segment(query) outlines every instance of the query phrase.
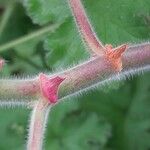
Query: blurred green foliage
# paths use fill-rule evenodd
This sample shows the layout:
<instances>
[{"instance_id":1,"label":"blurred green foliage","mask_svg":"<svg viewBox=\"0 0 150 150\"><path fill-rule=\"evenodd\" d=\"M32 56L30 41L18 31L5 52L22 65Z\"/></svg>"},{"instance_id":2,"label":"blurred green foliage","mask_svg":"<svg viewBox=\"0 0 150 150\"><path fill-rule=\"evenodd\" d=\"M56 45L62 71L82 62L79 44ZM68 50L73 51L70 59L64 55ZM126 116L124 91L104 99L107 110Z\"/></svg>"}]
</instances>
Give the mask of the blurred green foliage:
<instances>
[{"instance_id":1,"label":"blurred green foliage","mask_svg":"<svg viewBox=\"0 0 150 150\"><path fill-rule=\"evenodd\" d=\"M69 100L62 102L53 109L49 118L48 127L46 131L45 145L46 149L59 150L142 150L150 150L150 81L149 73L137 77L131 78L119 84L114 83L110 86L104 88L108 90L95 89L76 97L70 97ZM69 9L67 4L67 0L25 0L24 2L12 0L0 1L0 50L1 56L7 60L7 64L1 73L1 77L20 76L22 77L37 74L40 72L51 72L55 70L59 71L75 64L88 58L89 56L82 43ZM150 0L100 0L96 1L92 0L82 0L92 23L98 35L104 43L112 43L114 46L124 42L132 43L146 41L150 39ZM8 109L0 108L0 150L20 150L25 149L25 142L27 138L27 130L30 111L22 108ZM60 24L59 28L55 29L50 32L14 46L8 49L3 50L1 45L8 45L10 42L28 34L32 35L33 31L39 32L39 30L55 24Z\"/></svg>"}]
</instances>

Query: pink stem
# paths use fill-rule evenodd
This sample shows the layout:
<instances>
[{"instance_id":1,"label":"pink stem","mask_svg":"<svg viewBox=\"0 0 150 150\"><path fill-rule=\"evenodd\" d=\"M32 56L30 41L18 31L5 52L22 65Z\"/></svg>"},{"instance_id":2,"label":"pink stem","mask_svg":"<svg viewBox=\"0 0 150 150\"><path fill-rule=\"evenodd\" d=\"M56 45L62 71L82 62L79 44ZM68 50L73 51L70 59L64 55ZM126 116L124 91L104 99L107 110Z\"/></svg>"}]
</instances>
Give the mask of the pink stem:
<instances>
[{"instance_id":1,"label":"pink stem","mask_svg":"<svg viewBox=\"0 0 150 150\"><path fill-rule=\"evenodd\" d=\"M66 96L73 94L78 91L88 88L93 85L99 83L100 83L111 78L112 78L117 75L118 72L114 71L112 67L110 62L106 59L102 57L101 57L90 61L71 69L59 74L60 77L65 77L65 79L60 86L58 91L59 99L63 98ZM41 150L42 148L42 144L45 126L46 121L50 106L51 106L49 102L45 99L40 99L34 109L31 120L28 143L28 150ZM141 45L133 47L128 48L128 50L123 57L123 68L124 68L120 73L119 71L120 76L128 72L130 73L130 70L138 69L147 66L150 68L150 45L148 44L144 44L146 45ZM54 78L57 75L53 75Z\"/></svg>"},{"instance_id":2,"label":"pink stem","mask_svg":"<svg viewBox=\"0 0 150 150\"><path fill-rule=\"evenodd\" d=\"M5 60L1 58L0 59L0 70L2 70L5 63Z\"/></svg>"},{"instance_id":3,"label":"pink stem","mask_svg":"<svg viewBox=\"0 0 150 150\"><path fill-rule=\"evenodd\" d=\"M102 43L102 42L99 41L93 29L92 28L84 10L84 9L80 0L68 0L71 8L72 10L73 15L75 18L77 26L78 27L82 37L88 46L91 51L99 55L103 55L103 53L102 49L104 49L104 47Z\"/></svg>"},{"instance_id":4,"label":"pink stem","mask_svg":"<svg viewBox=\"0 0 150 150\"><path fill-rule=\"evenodd\" d=\"M117 73L112 67L110 62L103 57L98 57L88 61L84 62L84 63L65 71L58 74L55 74L48 76L52 78L59 76L65 79L61 85L60 86L58 92L59 99L63 98L78 91L83 90L112 77ZM3 100L12 101L17 99L18 102L32 102L33 100L37 100L40 95L41 95L40 90L40 86L38 77L34 79L30 80L18 80L11 79L13 80L1 79L0 82L0 92L1 98L0 96L1 101ZM143 70L145 66L150 66L150 44L148 43L129 47L122 57L122 60L123 70L118 74L123 75L127 70L129 73L134 71L131 70L138 70L139 68L143 68Z\"/></svg>"},{"instance_id":5,"label":"pink stem","mask_svg":"<svg viewBox=\"0 0 150 150\"><path fill-rule=\"evenodd\" d=\"M48 114L50 107L50 106L46 101L45 99L40 99L37 103L35 107L34 108L31 119L29 133L27 149L30 150L42 150L42 143L44 134L45 126Z\"/></svg>"},{"instance_id":6,"label":"pink stem","mask_svg":"<svg viewBox=\"0 0 150 150\"><path fill-rule=\"evenodd\" d=\"M113 69L111 64L108 60L103 57L98 57L100 58L96 58L76 67L69 70L63 73L64 74L66 79L62 84L60 87L59 93L60 97L61 98L68 95L87 88L94 85L95 84L100 83L105 80L114 77L117 73L118 75L118 72ZM119 72L119 75L123 75L127 72L129 73L134 71L131 70L135 70L135 72L140 68L144 70L145 65L150 67L150 44L147 44L146 42L146 44L134 46L129 47L122 57L122 61L123 69L121 72Z\"/></svg>"}]
</instances>

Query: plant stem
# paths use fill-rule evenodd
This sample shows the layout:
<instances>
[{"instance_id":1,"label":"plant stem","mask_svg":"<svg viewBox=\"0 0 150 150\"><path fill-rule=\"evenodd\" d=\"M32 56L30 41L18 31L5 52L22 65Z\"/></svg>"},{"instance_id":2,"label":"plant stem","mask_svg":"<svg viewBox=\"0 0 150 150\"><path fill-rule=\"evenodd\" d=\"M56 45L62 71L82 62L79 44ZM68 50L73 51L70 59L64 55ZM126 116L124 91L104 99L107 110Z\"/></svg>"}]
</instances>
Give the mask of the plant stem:
<instances>
[{"instance_id":1,"label":"plant stem","mask_svg":"<svg viewBox=\"0 0 150 150\"><path fill-rule=\"evenodd\" d=\"M30 124L29 134L28 141L27 150L42 150L42 144L44 136L44 132L45 128L48 115L49 114L50 106L45 99L40 99L34 107L34 110L33 110L31 119Z\"/></svg>"},{"instance_id":2,"label":"plant stem","mask_svg":"<svg viewBox=\"0 0 150 150\"><path fill-rule=\"evenodd\" d=\"M33 39L38 38L42 35L43 35L50 32L55 31L59 26L59 24L53 24L55 25L50 25L45 27L41 29L39 29L39 30L29 34L17 39L7 43L0 46L0 52L14 47L18 45L26 42Z\"/></svg>"},{"instance_id":3,"label":"plant stem","mask_svg":"<svg viewBox=\"0 0 150 150\"><path fill-rule=\"evenodd\" d=\"M124 78L128 75L135 74L139 72L140 70L144 70L146 69L150 70L150 46L149 42L144 44L129 47L122 57L123 65L123 70L120 72L116 72L112 67L110 62L106 59L102 57L99 57L86 62L63 72L57 73L59 74L50 75L51 78L55 77L56 75L65 78L65 79L62 83L59 88L58 95L59 99L75 94L76 92L83 91L88 88L89 88L98 84L103 84L105 80L106 81L116 80ZM17 99L20 102L24 101L25 102L29 102L37 100L38 98L41 94L40 90L39 79L36 77L35 79L25 80L17 80L19 79L13 80L15 79L9 80L1 79L0 82L0 100L7 101L12 101Z\"/></svg>"},{"instance_id":4,"label":"plant stem","mask_svg":"<svg viewBox=\"0 0 150 150\"><path fill-rule=\"evenodd\" d=\"M89 49L92 54L94 53L95 55L95 53L99 55L103 55L103 51L101 51L105 48L104 47L101 41L97 38L96 34L93 29L90 23L90 21L89 21L85 11L84 12L84 8L80 0L68 0L70 6L72 11L72 13L75 18L76 24L79 30L80 33L81 31L81 35L83 39L87 45Z\"/></svg>"},{"instance_id":5,"label":"plant stem","mask_svg":"<svg viewBox=\"0 0 150 150\"><path fill-rule=\"evenodd\" d=\"M39 91L41 90L37 88L40 88L39 85L37 78L35 79L25 79L27 80L21 79L1 79L0 82L0 99L4 102L11 102L9 101L16 103L20 102L20 103L24 102L26 103L34 101L32 100L37 100L39 97Z\"/></svg>"},{"instance_id":6,"label":"plant stem","mask_svg":"<svg viewBox=\"0 0 150 150\"><path fill-rule=\"evenodd\" d=\"M123 69L123 70L119 72L114 70L111 63L106 59L103 57L96 58L84 63L84 64L75 67L63 73L66 79L62 84L59 89L59 97L62 98L80 91L84 90L93 86L97 84L103 84L104 81L118 80L126 77L127 76L138 73L141 70L149 69L150 71L150 44L145 43L147 44L138 45L129 47L122 57Z\"/></svg>"}]
</instances>

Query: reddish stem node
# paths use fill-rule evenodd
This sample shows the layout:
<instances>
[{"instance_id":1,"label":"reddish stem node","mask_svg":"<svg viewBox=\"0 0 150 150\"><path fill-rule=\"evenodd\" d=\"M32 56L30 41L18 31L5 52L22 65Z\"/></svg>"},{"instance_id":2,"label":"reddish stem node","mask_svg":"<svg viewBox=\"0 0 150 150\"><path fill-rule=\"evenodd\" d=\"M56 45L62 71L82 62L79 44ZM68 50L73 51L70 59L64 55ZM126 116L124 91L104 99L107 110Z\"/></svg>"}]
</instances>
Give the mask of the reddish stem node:
<instances>
[{"instance_id":1,"label":"reddish stem node","mask_svg":"<svg viewBox=\"0 0 150 150\"><path fill-rule=\"evenodd\" d=\"M118 71L121 71L122 69L122 58L121 60L122 55L125 51L127 49L127 45L125 44L122 45L118 47L114 48L113 49L112 45L106 45L105 48L106 48L105 51L105 56L107 60L111 62L114 69Z\"/></svg>"},{"instance_id":2,"label":"reddish stem node","mask_svg":"<svg viewBox=\"0 0 150 150\"><path fill-rule=\"evenodd\" d=\"M0 59L0 71L2 69L5 63L5 60L1 58Z\"/></svg>"},{"instance_id":3,"label":"reddish stem node","mask_svg":"<svg viewBox=\"0 0 150 150\"><path fill-rule=\"evenodd\" d=\"M43 97L48 100L51 105L52 102L52 104L57 102L58 98L58 89L60 85L60 84L66 79L58 76L57 76L53 78L50 78L45 75L46 74L41 73L39 76L40 83L40 87L41 91Z\"/></svg>"}]
</instances>

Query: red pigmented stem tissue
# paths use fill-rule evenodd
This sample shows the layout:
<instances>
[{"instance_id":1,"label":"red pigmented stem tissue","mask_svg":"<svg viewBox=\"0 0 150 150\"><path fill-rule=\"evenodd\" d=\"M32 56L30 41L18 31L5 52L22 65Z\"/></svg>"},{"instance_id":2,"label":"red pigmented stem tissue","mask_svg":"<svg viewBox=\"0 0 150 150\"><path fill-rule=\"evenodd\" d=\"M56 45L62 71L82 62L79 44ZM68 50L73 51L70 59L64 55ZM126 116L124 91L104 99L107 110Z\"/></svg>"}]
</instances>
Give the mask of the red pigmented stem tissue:
<instances>
[{"instance_id":1,"label":"red pigmented stem tissue","mask_svg":"<svg viewBox=\"0 0 150 150\"><path fill-rule=\"evenodd\" d=\"M0 61L0 71L2 69L5 63L5 60L1 58Z\"/></svg>"},{"instance_id":2,"label":"red pigmented stem tissue","mask_svg":"<svg viewBox=\"0 0 150 150\"><path fill-rule=\"evenodd\" d=\"M122 45L118 47L113 49L114 48L110 45L106 45L105 48L106 46L105 55L106 59L110 61L112 66L114 69L114 70L119 71L123 70L122 69L122 55L125 51L126 49L127 51L127 45L125 44L123 45Z\"/></svg>"},{"instance_id":3,"label":"red pigmented stem tissue","mask_svg":"<svg viewBox=\"0 0 150 150\"><path fill-rule=\"evenodd\" d=\"M46 122L48 114L49 111L51 106L57 102L58 98L58 89L60 85L60 84L66 79L58 76L51 78L42 73L39 75L40 89L41 93L41 97L34 108L31 119L29 136L28 141L28 145L27 149L30 150L40 150L42 149L42 145L44 132Z\"/></svg>"},{"instance_id":4,"label":"red pigmented stem tissue","mask_svg":"<svg viewBox=\"0 0 150 150\"><path fill-rule=\"evenodd\" d=\"M61 83L66 79L58 76L57 76L53 78L50 78L46 76L47 75L41 73L39 76L40 86L41 92L43 97L49 101L49 103L56 103L58 99L58 95L57 97L58 92L58 88Z\"/></svg>"},{"instance_id":5,"label":"red pigmented stem tissue","mask_svg":"<svg viewBox=\"0 0 150 150\"><path fill-rule=\"evenodd\" d=\"M44 100L46 99L39 99L39 100L34 107L32 114L30 123L29 134L27 146L27 150L42 150L43 138L46 124L48 115L50 110L50 106L51 107L47 101Z\"/></svg>"},{"instance_id":6,"label":"red pigmented stem tissue","mask_svg":"<svg viewBox=\"0 0 150 150\"><path fill-rule=\"evenodd\" d=\"M92 54L95 53L99 55L103 55L105 53L101 50L105 48L104 47L102 43L97 37L92 27L84 10L84 8L80 0L68 0L72 11L72 13L75 18L76 23L79 30L83 39L87 45L90 50L91 50Z\"/></svg>"},{"instance_id":7,"label":"red pigmented stem tissue","mask_svg":"<svg viewBox=\"0 0 150 150\"><path fill-rule=\"evenodd\" d=\"M122 62L121 57L124 52L127 48L127 45L125 44L120 46L116 48L114 48L110 45L103 46L102 42L98 39L94 31L93 30L91 25L89 21L83 6L80 0L69 0L69 3L71 7L72 13L75 18L76 23L78 28L81 33L81 35L83 39L86 43L89 49L91 50L93 55L96 56L103 56L111 62L112 66L113 69L117 71L121 71L122 69Z\"/></svg>"}]
</instances>

